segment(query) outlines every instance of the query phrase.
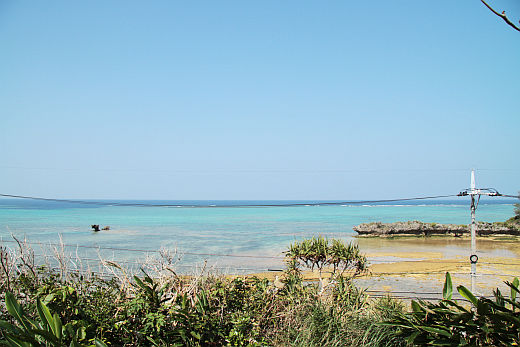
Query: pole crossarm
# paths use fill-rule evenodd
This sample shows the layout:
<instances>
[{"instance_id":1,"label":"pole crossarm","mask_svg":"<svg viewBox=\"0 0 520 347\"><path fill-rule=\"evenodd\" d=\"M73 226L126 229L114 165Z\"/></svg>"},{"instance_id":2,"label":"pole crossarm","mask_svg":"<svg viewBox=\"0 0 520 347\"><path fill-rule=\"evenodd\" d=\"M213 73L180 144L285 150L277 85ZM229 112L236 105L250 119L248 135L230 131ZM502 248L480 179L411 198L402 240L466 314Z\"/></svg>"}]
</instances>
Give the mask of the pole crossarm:
<instances>
[{"instance_id":1,"label":"pole crossarm","mask_svg":"<svg viewBox=\"0 0 520 347\"><path fill-rule=\"evenodd\" d=\"M473 196L478 195L497 196L503 196L494 188L467 188L456 195L459 196Z\"/></svg>"}]
</instances>

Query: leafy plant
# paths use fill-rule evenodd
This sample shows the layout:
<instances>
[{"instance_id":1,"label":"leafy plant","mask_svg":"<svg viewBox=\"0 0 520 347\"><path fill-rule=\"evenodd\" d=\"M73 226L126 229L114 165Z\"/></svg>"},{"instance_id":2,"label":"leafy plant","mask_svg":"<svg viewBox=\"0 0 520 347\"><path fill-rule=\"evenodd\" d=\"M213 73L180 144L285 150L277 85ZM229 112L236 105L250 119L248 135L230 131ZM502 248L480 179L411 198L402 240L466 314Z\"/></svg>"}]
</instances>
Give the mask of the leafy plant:
<instances>
[{"instance_id":1,"label":"leafy plant","mask_svg":"<svg viewBox=\"0 0 520 347\"><path fill-rule=\"evenodd\" d=\"M9 271L10 285L14 293L9 299L0 298L0 320L4 320L1 324L0 343L12 346L83 346L96 343L95 337L101 339L109 346L262 346L280 345L333 346L356 345L370 346L383 345L394 346L399 344L399 339L391 335L394 328L373 325L388 316L396 302L388 298L388 304L374 305L369 297L355 287L350 278L365 267L365 259L354 246L324 239L314 244L321 244L319 251L324 255L322 269L335 274L333 288L316 301L319 287L304 280L301 271L305 265L302 258L288 258L288 269L275 281L253 277L230 278L208 274L203 276L173 276L157 272L156 277L146 274L133 277L117 273L107 281L92 273L84 278L82 274L63 276L48 267L24 272ZM24 317L20 323L11 312L17 312L16 316ZM16 306L14 297L24 304ZM8 261L17 261L13 256ZM46 307L50 315L45 315Z\"/></svg>"},{"instance_id":2,"label":"leafy plant","mask_svg":"<svg viewBox=\"0 0 520 347\"><path fill-rule=\"evenodd\" d=\"M419 345L464 346L475 346L479 345L506 346L517 344L520 339L520 311L516 310L520 307L516 300L519 282L517 277L511 282L504 282L511 288L511 294L509 298L503 296L498 289L494 291L494 301L484 297L478 298L464 286L457 286L457 292L471 304L471 310L452 299L451 276L447 272L443 293L444 299L437 303L433 303L420 300L411 302L412 312L396 316L383 324L389 326L398 327L398 334L406 339L408 343Z\"/></svg>"},{"instance_id":3,"label":"leafy plant","mask_svg":"<svg viewBox=\"0 0 520 347\"><path fill-rule=\"evenodd\" d=\"M160 306L166 299L163 298L167 288L168 283L166 283L161 287L159 289L159 284L152 279L149 275L145 273L145 276L142 281L138 276L134 276L134 278L136 285L141 291L140 293L145 297L148 302L147 303L151 306L156 308Z\"/></svg>"},{"instance_id":4,"label":"leafy plant","mask_svg":"<svg viewBox=\"0 0 520 347\"><path fill-rule=\"evenodd\" d=\"M335 239L331 241L321 236L292 243L285 255L289 260L293 268L298 265L304 265L312 270L317 267L319 273L320 281L323 281L322 273L324 269L330 268L330 279L344 276L346 271L351 271L351 277L354 277L366 270L367 264L366 257L361 254L357 245L350 243L346 243L341 240Z\"/></svg>"},{"instance_id":5,"label":"leafy plant","mask_svg":"<svg viewBox=\"0 0 520 347\"><path fill-rule=\"evenodd\" d=\"M3 334L6 340L5 345L16 347L43 346L65 346L67 341L70 341L70 347L82 347L88 345L78 342L85 339L85 332L83 328L75 329L69 324L63 325L59 316L55 313L51 313L47 306L38 299L36 306L40 322L33 321L26 316L23 309L12 293L6 291L5 298L6 307L8 311L18 324L13 324L6 321L0 321L0 325ZM104 343L98 339L94 339L94 344L89 346L106 347Z\"/></svg>"}]
</instances>

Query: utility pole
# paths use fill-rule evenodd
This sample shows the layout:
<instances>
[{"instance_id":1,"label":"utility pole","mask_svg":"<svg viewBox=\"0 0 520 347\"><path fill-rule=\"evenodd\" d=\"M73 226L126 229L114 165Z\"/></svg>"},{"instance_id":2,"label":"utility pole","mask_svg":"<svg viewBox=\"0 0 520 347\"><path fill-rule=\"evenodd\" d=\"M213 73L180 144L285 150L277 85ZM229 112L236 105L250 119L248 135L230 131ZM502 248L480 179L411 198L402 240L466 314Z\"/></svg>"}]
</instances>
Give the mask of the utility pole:
<instances>
[{"instance_id":1,"label":"utility pole","mask_svg":"<svg viewBox=\"0 0 520 347\"><path fill-rule=\"evenodd\" d=\"M470 188L463 191L458 194L460 196L465 196L469 195L471 199L470 212L471 210L471 222L470 226L471 240L471 253L469 258L471 266L470 274L471 278L471 291L475 294L476 288L477 266L478 259L476 245L476 229L477 229L475 217L476 209L478 205L481 195L494 196L501 196L494 188L485 188L477 189L475 182L475 170L471 170L471 177Z\"/></svg>"},{"instance_id":2,"label":"utility pole","mask_svg":"<svg viewBox=\"0 0 520 347\"><path fill-rule=\"evenodd\" d=\"M471 213L471 223L470 227L471 239L471 253L470 257L471 269L471 285L472 293L475 293L476 285L476 276L478 256L476 254L476 222L475 217L477 204L475 202L476 189L475 178L475 173L473 169L471 172L471 180L470 191L471 203L470 207ZM480 200L480 195L478 195L478 199Z\"/></svg>"}]
</instances>

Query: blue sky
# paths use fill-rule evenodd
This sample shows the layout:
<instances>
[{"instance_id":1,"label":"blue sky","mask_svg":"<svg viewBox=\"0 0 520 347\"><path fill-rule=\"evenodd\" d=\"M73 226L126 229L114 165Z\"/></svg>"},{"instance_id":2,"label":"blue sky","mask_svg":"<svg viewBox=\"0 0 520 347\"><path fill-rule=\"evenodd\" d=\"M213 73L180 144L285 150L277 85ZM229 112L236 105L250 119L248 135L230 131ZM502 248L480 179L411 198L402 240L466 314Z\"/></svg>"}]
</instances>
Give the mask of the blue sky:
<instances>
[{"instance_id":1,"label":"blue sky","mask_svg":"<svg viewBox=\"0 0 520 347\"><path fill-rule=\"evenodd\" d=\"M4 0L0 2L0 193L66 198L205 199L372 199L456 193L469 185L469 169L477 168L477 185L496 188L509 195L520 190L519 132L520 128L520 35L476 0L438 1L153 1L26 2ZM517 21L520 17L520 3L515 0L497 0L489 2Z\"/></svg>"}]
</instances>

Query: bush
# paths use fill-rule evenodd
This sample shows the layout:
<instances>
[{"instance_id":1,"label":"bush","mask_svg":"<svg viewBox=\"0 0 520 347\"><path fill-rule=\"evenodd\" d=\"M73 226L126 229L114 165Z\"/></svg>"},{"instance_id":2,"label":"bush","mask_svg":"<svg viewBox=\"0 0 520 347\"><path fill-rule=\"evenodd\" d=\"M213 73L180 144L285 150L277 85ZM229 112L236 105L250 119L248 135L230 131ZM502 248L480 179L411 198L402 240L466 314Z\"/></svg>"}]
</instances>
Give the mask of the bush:
<instances>
[{"instance_id":1,"label":"bush","mask_svg":"<svg viewBox=\"0 0 520 347\"><path fill-rule=\"evenodd\" d=\"M366 258L359 250L357 244L347 243L337 239L329 240L320 236L291 244L285 255L288 260L289 270L297 274L301 266L304 266L311 270L318 269L321 288L321 293L324 293L326 286L323 276L324 270L329 270L330 274L327 283L330 283L346 276L353 278L365 271L367 267L367 262Z\"/></svg>"},{"instance_id":2,"label":"bush","mask_svg":"<svg viewBox=\"0 0 520 347\"><path fill-rule=\"evenodd\" d=\"M422 301L412 301L412 312L398 315L382 324L387 326L399 328L397 334L405 339L408 343L418 345L463 346L509 346L518 344L520 340L520 305L516 300L519 282L517 277L512 283L506 282L511 291L509 298L503 296L499 290L494 291L494 301L483 297L477 298L464 286L457 286L458 292L471 304L472 308L468 309L452 299L452 293L451 276L447 272L443 294L444 299L437 303Z\"/></svg>"},{"instance_id":3,"label":"bush","mask_svg":"<svg viewBox=\"0 0 520 347\"><path fill-rule=\"evenodd\" d=\"M6 291L5 298L6 309L18 324L13 324L6 321L0 321L0 326L2 329L2 333L5 338L4 344L14 347L27 346L63 346L70 343L70 347L83 347L88 345L80 342L85 340L86 335L84 326L70 323L63 325L62 321L56 313L52 313L45 304L38 299L36 305L39 318L39 322L33 320L28 317L12 293ZM107 347L104 343L97 339L93 339L92 346L101 347Z\"/></svg>"},{"instance_id":4,"label":"bush","mask_svg":"<svg viewBox=\"0 0 520 347\"><path fill-rule=\"evenodd\" d=\"M6 294L5 305L0 304L0 319L4 319L0 336L0 345L26 341L28 346L101 344L102 339L108 346L261 346L322 345L332 346L359 345L399 345L400 338L391 334L393 329L373 324L384 320L388 313L403 310L396 301L389 299L372 300L362 291L356 288L350 280L366 268L366 259L356 246L339 241L317 238L292 245L287 257L288 269L275 281L253 277L235 278L217 277L210 275L178 276L173 272L149 274L145 272L140 276L128 276L121 267L117 267L120 275L107 280L94 276L87 277L44 269L0 273L10 283L0 282L0 291L6 292L9 286L14 294ZM313 263L324 271L330 269L333 283L325 293L317 283L304 281L301 272L307 263L311 268ZM21 265L11 269L25 269ZM308 252L303 252L309 244ZM313 254L312 249L320 251Z\"/></svg>"}]
</instances>

